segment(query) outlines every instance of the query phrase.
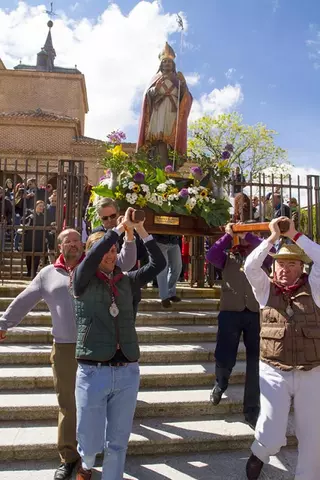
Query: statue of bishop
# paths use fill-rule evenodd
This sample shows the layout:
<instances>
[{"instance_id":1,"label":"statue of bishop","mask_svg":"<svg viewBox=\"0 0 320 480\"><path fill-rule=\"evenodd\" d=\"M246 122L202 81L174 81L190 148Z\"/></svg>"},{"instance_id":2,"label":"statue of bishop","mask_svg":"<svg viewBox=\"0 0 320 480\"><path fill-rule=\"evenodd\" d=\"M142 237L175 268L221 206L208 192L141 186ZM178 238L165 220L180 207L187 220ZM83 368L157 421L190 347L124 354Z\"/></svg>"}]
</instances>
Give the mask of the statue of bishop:
<instances>
[{"instance_id":1,"label":"statue of bishop","mask_svg":"<svg viewBox=\"0 0 320 480\"><path fill-rule=\"evenodd\" d=\"M153 151L154 155L159 157L162 165L164 166L170 163L169 158L169 151L173 151L182 156L186 155L187 149L187 123L192 104L192 96L188 88L184 77L181 72L176 73L175 58L175 52L167 42L164 49L159 58L161 61L159 69L157 73L152 79L144 95L139 130L139 136L137 145L137 149L143 147Z\"/></svg>"}]
</instances>

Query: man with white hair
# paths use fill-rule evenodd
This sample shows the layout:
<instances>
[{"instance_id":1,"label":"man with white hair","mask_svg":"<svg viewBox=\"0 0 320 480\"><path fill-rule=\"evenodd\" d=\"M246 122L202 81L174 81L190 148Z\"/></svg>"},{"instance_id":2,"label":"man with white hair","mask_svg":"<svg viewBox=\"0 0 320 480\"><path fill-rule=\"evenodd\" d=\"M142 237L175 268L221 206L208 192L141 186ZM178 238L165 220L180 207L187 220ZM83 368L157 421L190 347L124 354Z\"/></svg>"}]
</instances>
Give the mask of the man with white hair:
<instances>
[{"instance_id":1,"label":"man with white hair","mask_svg":"<svg viewBox=\"0 0 320 480\"><path fill-rule=\"evenodd\" d=\"M0 318L0 341L5 339L7 330L17 326L39 301L43 300L47 303L52 319L52 333L54 340L50 359L53 371L54 386L59 406L58 431L58 447L61 463L54 475L54 480L67 480L71 477L79 458L76 439L76 419L75 386L77 363L75 357L76 342L77 334L73 298L70 292L72 285L71 279L73 270L84 259L83 244L79 232L73 229L66 229L61 232L57 239L60 255L55 263L42 269L25 290L16 297ZM134 254L131 259L132 266L136 261L135 244L132 244ZM129 238L133 238L133 229L128 228L126 234ZM120 254L117 259L117 265L119 265Z\"/></svg>"},{"instance_id":2,"label":"man with white hair","mask_svg":"<svg viewBox=\"0 0 320 480\"><path fill-rule=\"evenodd\" d=\"M246 470L248 480L255 480L259 478L264 463L268 463L270 456L278 453L281 447L286 445L286 433L289 413L292 399L294 405L295 431L298 441L298 459L295 480L318 480L320 468L320 420L319 409L320 387L320 246L295 229L294 222L286 217L279 217L271 221L269 225L271 233L247 258L244 267L245 273L253 289L254 294L261 307L260 358L260 400L261 408L255 431L255 440L251 448L252 454L247 463ZM275 258L274 276L271 280L261 267L268 254ZM280 238L280 234L288 238L294 243L283 245L276 255L270 252L273 246ZM285 233L280 233L279 224L284 221L288 222L289 228ZM314 262L309 276L303 272L304 264Z\"/></svg>"}]
</instances>

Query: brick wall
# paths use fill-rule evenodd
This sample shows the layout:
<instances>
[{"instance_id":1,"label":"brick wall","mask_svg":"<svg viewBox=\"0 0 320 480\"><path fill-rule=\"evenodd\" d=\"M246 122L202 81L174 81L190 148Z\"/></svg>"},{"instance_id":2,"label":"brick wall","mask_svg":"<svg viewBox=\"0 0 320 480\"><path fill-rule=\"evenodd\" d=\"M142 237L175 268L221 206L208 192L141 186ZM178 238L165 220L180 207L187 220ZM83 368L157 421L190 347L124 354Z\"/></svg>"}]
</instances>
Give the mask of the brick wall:
<instances>
[{"instance_id":1,"label":"brick wall","mask_svg":"<svg viewBox=\"0 0 320 480\"><path fill-rule=\"evenodd\" d=\"M71 143L75 130L71 123L64 126L41 124L37 125L30 123L29 125L15 124L14 122L11 124L0 124L0 152L8 152L12 151L29 154L45 154L52 153L56 155L61 154L71 154Z\"/></svg>"},{"instance_id":2,"label":"brick wall","mask_svg":"<svg viewBox=\"0 0 320 480\"><path fill-rule=\"evenodd\" d=\"M80 74L59 74L43 72L17 71L11 70L0 70L0 112L9 112L30 110L34 110L38 108L58 114L62 114L80 119L81 125L82 135L84 131L84 117L87 110L87 100L85 92L85 83L84 76Z\"/></svg>"}]
</instances>

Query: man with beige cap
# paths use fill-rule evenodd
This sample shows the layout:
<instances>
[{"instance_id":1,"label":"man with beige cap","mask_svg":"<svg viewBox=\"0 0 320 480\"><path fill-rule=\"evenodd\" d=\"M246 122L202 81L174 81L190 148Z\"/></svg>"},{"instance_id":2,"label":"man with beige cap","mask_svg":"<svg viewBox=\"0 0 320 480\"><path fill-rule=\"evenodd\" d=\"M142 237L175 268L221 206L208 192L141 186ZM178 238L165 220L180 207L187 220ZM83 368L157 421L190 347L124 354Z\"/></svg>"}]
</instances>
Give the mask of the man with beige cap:
<instances>
[{"instance_id":1,"label":"man with beige cap","mask_svg":"<svg viewBox=\"0 0 320 480\"><path fill-rule=\"evenodd\" d=\"M268 463L270 456L278 453L282 446L286 446L286 432L292 399L294 407L295 431L298 442L298 460L296 469L295 480L320 480L320 416L319 412L320 392L320 246L296 230L293 221L283 216L271 221L269 225L271 233L247 258L244 267L245 273L253 289L254 294L261 307L260 378L261 408L255 431L255 440L251 448L252 454L247 463L246 470L248 480L255 480L259 478L264 463ZM268 253L275 258L274 277L270 279L261 267ZM272 247L280 238L280 234L288 238L294 243L283 245L276 255L269 252ZM289 228L285 233L280 233L279 223L287 220ZM305 262L313 264L310 275L303 273Z\"/></svg>"}]
</instances>

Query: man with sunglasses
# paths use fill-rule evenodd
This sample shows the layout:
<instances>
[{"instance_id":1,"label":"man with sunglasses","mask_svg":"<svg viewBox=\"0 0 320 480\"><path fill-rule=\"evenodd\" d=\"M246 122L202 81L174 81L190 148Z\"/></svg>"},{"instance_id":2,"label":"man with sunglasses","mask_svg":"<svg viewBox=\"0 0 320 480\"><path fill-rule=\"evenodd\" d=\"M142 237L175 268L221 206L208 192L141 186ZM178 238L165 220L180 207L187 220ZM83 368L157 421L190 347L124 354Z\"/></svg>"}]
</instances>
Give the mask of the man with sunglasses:
<instances>
[{"instance_id":1,"label":"man with sunglasses","mask_svg":"<svg viewBox=\"0 0 320 480\"><path fill-rule=\"evenodd\" d=\"M118 205L113 199L109 198L104 198L100 200L96 207L97 213L99 217L102 225L94 229L92 233L100 231L107 231L117 226L120 214ZM146 249L143 242L139 236L135 231L134 234L134 238L132 239L133 243L135 240L136 251L136 255L137 261L142 261L147 260L148 257ZM127 240L124 241L124 235L120 236L118 243L119 248L123 249L123 246L129 241ZM126 271L122 266L118 264L122 271ZM131 270L134 266L132 264Z\"/></svg>"},{"instance_id":2,"label":"man with sunglasses","mask_svg":"<svg viewBox=\"0 0 320 480\"><path fill-rule=\"evenodd\" d=\"M119 252L117 265L123 272L129 271L135 267L136 263L139 259L137 256L137 236L132 231L128 231L125 236L123 235L120 237L118 242L119 248ZM95 228L92 233L100 231L107 231L117 226L119 214L119 209L117 204L112 198L103 198L98 202L96 209L101 222L100 226ZM138 238L142 244L143 243L139 236ZM145 252L146 252L144 245L142 245Z\"/></svg>"}]
</instances>

